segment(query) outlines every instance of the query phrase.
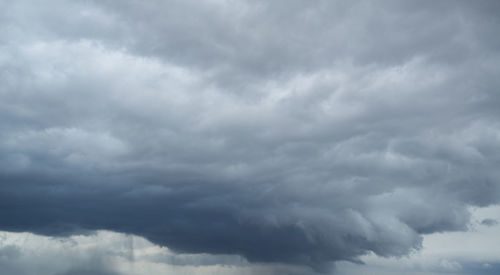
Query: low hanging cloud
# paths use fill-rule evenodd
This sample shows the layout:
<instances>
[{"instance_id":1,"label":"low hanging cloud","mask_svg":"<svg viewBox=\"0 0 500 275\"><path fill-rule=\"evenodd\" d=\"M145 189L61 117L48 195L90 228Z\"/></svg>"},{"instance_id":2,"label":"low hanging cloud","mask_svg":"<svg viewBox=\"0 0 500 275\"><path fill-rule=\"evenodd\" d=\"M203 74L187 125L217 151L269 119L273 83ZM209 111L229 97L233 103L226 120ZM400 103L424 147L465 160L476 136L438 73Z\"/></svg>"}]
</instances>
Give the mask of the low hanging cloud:
<instances>
[{"instance_id":1,"label":"low hanging cloud","mask_svg":"<svg viewBox=\"0 0 500 275\"><path fill-rule=\"evenodd\" d=\"M496 1L411 1L403 3L398 1L191 1L49 1L42 6L26 1L2 2L0 37L0 230L30 232L52 236L64 236L106 230L138 235L180 253L196 253L240 255L251 262L305 265L324 272L337 260L359 262L359 257L371 252L381 256L402 256L421 248L422 234L468 229L469 217L468 206L486 206L500 203L500 141L499 50L500 6Z\"/></svg>"}]
</instances>

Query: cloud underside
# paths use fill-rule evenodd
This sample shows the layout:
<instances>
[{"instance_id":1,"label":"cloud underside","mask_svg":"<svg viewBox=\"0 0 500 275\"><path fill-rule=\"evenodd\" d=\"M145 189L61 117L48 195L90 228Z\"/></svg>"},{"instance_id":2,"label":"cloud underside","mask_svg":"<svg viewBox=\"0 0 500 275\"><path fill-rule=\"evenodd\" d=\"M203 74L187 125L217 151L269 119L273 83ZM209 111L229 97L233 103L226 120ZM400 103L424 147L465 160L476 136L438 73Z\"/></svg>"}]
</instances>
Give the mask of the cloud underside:
<instances>
[{"instance_id":1,"label":"cloud underside","mask_svg":"<svg viewBox=\"0 0 500 275\"><path fill-rule=\"evenodd\" d=\"M411 1L403 3L396 1L214 1L62 1L53 0L40 7L26 1L2 2L0 15L0 230L24 231L53 236L66 236L100 229L138 235L180 253L239 254L251 262L299 264L324 272L334 262L342 260L358 262L359 256L372 252L382 256L401 256L421 247L422 234L466 229L469 219L468 206L489 206L500 202L500 138L499 51L500 7L497 1Z\"/></svg>"}]
</instances>

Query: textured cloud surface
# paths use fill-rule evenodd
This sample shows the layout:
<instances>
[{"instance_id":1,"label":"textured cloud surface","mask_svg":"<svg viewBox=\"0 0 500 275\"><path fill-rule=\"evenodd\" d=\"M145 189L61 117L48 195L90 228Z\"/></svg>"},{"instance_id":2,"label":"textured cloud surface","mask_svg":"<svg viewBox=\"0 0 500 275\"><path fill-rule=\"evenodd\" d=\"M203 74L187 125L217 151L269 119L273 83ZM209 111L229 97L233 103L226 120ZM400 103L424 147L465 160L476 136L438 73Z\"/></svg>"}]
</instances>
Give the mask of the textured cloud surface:
<instances>
[{"instance_id":1,"label":"textured cloud surface","mask_svg":"<svg viewBox=\"0 0 500 275\"><path fill-rule=\"evenodd\" d=\"M253 263L301 264L322 272L340 260L358 262L361 255L400 256L422 248L422 234L468 229L470 207L483 207L500 203L500 35L500 4L496 1L259 1L220 0L194 1L44 1L43 5L35 1L0 1L0 192L0 230L62 236L105 230L138 235L178 253L194 253L238 255ZM496 224L486 216L484 224Z\"/></svg>"}]
</instances>

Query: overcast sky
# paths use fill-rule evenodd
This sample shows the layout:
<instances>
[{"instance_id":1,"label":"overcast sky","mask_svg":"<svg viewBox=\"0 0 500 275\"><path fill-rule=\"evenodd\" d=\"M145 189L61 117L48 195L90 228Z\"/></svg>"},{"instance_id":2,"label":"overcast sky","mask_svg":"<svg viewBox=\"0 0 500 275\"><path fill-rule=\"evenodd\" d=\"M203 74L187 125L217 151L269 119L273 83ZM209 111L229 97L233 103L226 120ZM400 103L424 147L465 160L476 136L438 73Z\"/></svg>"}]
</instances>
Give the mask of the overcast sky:
<instances>
[{"instance_id":1,"label":"overcast sky","mask_svg":"<svg viewBox=\"0 0 500 275\"><path fill-rule=\"evenodd\" d=\"M500 0L441 1L213 0L125 0L121 1L101 0L0 0L0 269L19 275L262 274L498 274L500 270L500 77Z\"/></svg>"}]
</instances>

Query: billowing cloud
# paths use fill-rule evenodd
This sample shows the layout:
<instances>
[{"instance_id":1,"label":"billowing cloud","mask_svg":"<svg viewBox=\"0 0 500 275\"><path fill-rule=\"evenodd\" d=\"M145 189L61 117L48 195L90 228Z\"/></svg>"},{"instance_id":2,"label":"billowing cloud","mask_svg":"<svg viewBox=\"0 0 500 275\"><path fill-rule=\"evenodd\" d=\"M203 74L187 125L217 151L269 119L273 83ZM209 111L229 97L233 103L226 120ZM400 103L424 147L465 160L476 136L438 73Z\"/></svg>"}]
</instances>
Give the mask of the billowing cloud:
<instances>
[{"instance_id":1,"label":"billowing cloud","mask_svg":"<svg viewBox=\"0 0 500 275\"><path fill-rule=\"evenodd\" d=\"M400 256L422 248L422 234L468 229L471 206L488 206L500 203L500 117L498 36L500 7L496 1L408 1L348 1L148 1L49 1L42 6L26 1L2 2L0 36L0 229L61 236L107 230L137 235L180 253L199 253L243 256L248 262L305 265L324 272L336 261L358 262L361 255Z\"/></svg>"}]
</instances>

